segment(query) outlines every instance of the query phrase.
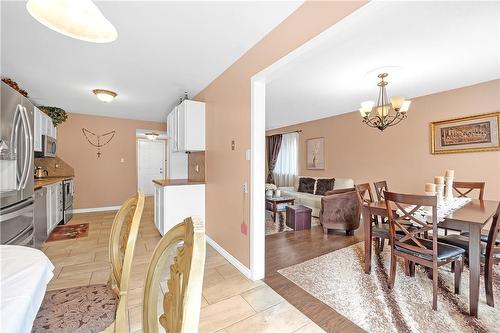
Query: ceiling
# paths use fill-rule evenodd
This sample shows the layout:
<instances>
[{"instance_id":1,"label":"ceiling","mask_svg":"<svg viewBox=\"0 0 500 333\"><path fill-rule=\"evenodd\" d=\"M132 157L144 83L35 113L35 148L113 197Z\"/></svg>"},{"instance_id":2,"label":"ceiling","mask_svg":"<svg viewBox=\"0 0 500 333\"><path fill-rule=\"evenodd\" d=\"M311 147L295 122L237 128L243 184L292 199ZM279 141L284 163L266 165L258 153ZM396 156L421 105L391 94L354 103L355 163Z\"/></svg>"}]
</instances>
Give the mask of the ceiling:
<instances>
[{"instance_id":1,"label":"ceiling","mask_svg":"<svg viewBox=\"0 0 500 333\"><path fill-rule=\"evenodd\" d=\"M108 44L96 44L73 39L52 31L39 23L28 14L24 2L9 2L1 1L1 74L14 80L30 94L30 98L37 104L60 107L71 112L144 120L164 121L167 114L186 90L193 96L205 87L297 8L303 1L267 2L260 1L244 2L222 2L122 1L96 2L104 16L118 29L118 40ZM101 102L90 92L96 88L110 89L117 92L118 96L114 102L107 104Z\"/></svg>"},{"instance_id":2,"label":"ceiling","mask_svg":"<svg viewBox=\"0 0 500 333\"><path fill-rule=\"evenodd\" d=\"M500 78L500 2L434 2L371 2L344 19L324 33L298 56L266 78L266 128L270 129L327 117L356 110L360 107L359 103L366 100L376 100L378 92L376 75L380 72L377 68L390 66L387 89L389 96L401 95L410 98L430 94Z\"/></svg>"}]
</instances>

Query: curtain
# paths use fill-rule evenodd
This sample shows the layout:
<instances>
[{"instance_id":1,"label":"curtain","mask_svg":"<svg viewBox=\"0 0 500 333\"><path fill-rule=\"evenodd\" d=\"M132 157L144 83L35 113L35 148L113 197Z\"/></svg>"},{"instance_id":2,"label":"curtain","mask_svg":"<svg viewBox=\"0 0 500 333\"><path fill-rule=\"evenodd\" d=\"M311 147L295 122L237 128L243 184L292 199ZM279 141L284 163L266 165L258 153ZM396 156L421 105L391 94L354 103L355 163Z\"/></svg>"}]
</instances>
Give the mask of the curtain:
<instances>
[{"instance_id":1,"label":"curtain","mask_svg":"<svg viewBox=\"0 0 500 333\"><path fill-rule=\"evenodd\" d=\"M285 187L294 185L295 178L298 174L298 133L291 133L287 134L284 134L282 140L281 147L274 169L274 177L277 186Z\"/></svg>"},{"instance_id":2,"label":"curtain","mask_svg":"<svg viewBox=\"0 0 500 333\"><path fill-rule=\"evenodd\" d=\"M273 175L273 173L279 153L282 142L282 137L281 133L276 135L268 136L266 138L267 161L268 168L267 183L271 183L274 184L275 182Z\"/></svg>"}]
</instances>

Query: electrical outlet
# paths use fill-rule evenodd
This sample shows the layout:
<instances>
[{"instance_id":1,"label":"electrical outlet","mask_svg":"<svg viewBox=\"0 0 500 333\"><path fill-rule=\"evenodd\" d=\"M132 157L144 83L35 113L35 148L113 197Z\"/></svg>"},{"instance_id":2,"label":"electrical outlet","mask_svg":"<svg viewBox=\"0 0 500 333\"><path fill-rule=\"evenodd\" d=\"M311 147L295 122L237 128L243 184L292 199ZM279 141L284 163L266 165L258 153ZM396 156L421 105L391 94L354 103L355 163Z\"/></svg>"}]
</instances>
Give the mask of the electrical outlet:
<instances>
[{"instance_id":1,"label":"electrical outlet","mask_svg":"<svg viewBox=\"0 0 500 333\"><path fill-rule=\"evenodd\" d=\"M235 149L235 142L234 138L231 142L231 150L234 151Z\"/></svg>"},{"instance_id":2,"label":"electrical outlet","mask_svg":"<svg viewBox=\"0 0 500 333\"><path fill-rule=\"evenodd\" d=\"M251 151L252 150L248 149L246 151L246 160L249 161L251 160Z\"/></svg>"},{"instance_id":3,"label":"electrical outlet","mask_svg":"<svg viewBox=\"0 0 500 333\"><path fill-rule=\"evenodd\" d=\"M243 186L243 191L244 193L248 193L248 183L244 183Z\"/></svg>"}]
</instances>

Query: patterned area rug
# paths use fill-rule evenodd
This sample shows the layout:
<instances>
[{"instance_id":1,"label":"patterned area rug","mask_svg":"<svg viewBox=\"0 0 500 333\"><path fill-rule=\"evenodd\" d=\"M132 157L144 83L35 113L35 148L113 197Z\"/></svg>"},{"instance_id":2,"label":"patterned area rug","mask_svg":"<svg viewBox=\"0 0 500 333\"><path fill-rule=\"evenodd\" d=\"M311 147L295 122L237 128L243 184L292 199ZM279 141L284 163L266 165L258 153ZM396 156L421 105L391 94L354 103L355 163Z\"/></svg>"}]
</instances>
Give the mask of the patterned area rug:
<instances>
[{"instance_id":1,"label":"patterned area rug","mask_svg":"<svg viewBox=\"0 0 500 333\"><path fill-rule=\"evenodd\" d=\"M293 229L287 226L285 221L285 212L278 212L278 215L276 219L276 222L274 222L271 211L266 211L266 228L265 235L270 235L275 234L281 232L289 231L293 231Z\"/></svg>"},{"instance_id":2,"label":"patterned area rug","mask_svg":"<svg viewBox=\"0 0 500 333\"><path fill-rule=\"evenodd\" d=\"M57 226L52 232L46 242L79 238L88 236L89 224L85 223L83 224L69 225L65 225Z\"/></svg>"},{"instance_id":3,"label":"patterned area rug","mask_svg":"<svg viewBox=\"0 0 500 333\"><path fill-rule=\"evenodd\" d=\"M454 277L449 264L439 269L438 311L432 311L432 281L428 278L425 270L417 265L415 277L405 277L403 263L399 262L394 290L389 290L387 286L390 251L386 248L380 256L373 255L372 274L365 274L363 269L364 255L364 242L356 244L278 271L294 283L344 316L368 332L500 332L500 269L497 265L494 269L494 297L497 304L495 309L486 304L483 275L480 284L479 320L469 316L469 272L466 266L462 275L461 290L460 296L453 293Z\"/></svg>"}]
</instances>

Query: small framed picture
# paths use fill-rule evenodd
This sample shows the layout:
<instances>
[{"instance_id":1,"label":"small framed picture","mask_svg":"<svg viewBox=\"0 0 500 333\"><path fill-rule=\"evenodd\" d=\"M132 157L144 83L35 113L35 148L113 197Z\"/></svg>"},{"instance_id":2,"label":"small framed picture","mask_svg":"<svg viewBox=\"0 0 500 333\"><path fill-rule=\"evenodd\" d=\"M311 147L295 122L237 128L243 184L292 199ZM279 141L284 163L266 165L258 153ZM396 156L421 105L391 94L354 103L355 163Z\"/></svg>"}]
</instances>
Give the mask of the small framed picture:
<instances>
[{"instance_id":1,"label":"small framed picture","mask_svg":"<svg viewBox=\"0 0 500 333\"><path fill-rule=\"evenodd\" d=\"M316 138L307 139L306 142L307 165L307 169L312 170L325 170L324 141L324 137L320 137Z\"/></svg>"},{"instance_id":2,"label":"small framed picture","mask_svg":"<svg viewBox=\"0 0 500 333\"><path fill-rule=\"evenodd\" d=\"M465 117L435 122L431 123L431 153L434 154L483 151L500 150L500 112L494 113Z\"/></svg>"}]
</instances>

